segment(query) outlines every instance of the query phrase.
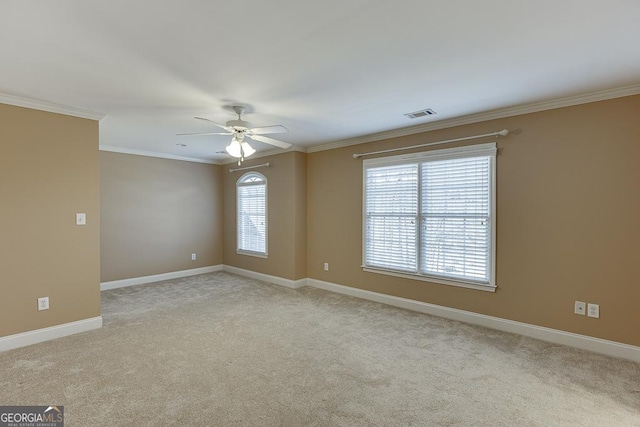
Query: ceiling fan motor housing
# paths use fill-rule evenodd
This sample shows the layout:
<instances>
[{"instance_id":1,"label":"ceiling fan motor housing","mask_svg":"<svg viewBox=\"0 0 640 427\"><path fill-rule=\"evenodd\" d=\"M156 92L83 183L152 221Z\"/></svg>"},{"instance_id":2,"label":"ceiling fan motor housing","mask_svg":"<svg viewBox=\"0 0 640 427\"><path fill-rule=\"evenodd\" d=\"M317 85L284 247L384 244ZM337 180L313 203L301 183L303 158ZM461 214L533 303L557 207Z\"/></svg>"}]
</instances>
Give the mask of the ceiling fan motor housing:
<instances>
[{"instance_id":1,"label":"ceiling fan motor housing","mask_svg":"<svg viewBox=\"0 0 640 427\"><path fill-rule=\"evenodd\" d=\"M233 128L237 130L243 130L241 131L247 130L252 128L252 127L251 123L239 119L237 120L230 120L226 122L226 126L229 127Z\"/></svg>"}]
</instances>

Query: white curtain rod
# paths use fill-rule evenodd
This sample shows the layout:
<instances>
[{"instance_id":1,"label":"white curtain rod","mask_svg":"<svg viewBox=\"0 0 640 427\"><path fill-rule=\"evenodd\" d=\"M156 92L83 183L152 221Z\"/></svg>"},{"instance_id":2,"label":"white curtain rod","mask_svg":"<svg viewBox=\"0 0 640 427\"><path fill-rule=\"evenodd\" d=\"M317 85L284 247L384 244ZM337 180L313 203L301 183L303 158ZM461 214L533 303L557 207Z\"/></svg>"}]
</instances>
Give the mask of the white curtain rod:
<instances>
[{"instance_id":1,"label":"white curtain rod","mask_svg":"<svg viewBox=\"0 0 640 427\"><path fill-rule=\"evenodd\" d=\"M485 137L491 137L506 136L510 133L507 129L503 129L503 130L496 132L486 134L478 135L447 140L434 142L411 146L405 147L396 148L365 153L356 153L352 156L357 159L366 156L386 153L398 151L424 147L462 141L482 138Z\"/></svg>"},{"instance_id":2,"label":"white curtain rod","mask_svg":"<svg viewBox=\"0 0 640 427\"><path fill-rule=\"evenodd\" d=\"M241 168L229 169L230 174L232 172L245 170L263 167L268 167L271 165L268 162L263 164L258 165L245 167Z\"/></svg>"}]
</instances>

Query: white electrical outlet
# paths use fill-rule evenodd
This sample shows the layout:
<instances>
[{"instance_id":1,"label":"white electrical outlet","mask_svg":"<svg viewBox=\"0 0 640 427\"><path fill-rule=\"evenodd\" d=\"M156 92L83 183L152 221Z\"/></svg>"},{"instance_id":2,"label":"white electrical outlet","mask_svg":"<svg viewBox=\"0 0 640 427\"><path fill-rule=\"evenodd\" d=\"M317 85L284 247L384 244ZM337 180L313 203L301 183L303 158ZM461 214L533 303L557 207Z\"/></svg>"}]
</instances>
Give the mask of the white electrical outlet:
<instances>
[{"instance_id":1,"label":"white electrical outlet","mask_svg":"<svg viewBox=\"0 0 640 427\"><path fill-rule=\"evenodd\" d=\"M594 304L590 303L588 304L587 305L587 312L589 317L598 318L599 318L599 306L598 304Z\"/></svg>"},{"instance_id":2,"label":"white electrical outlet","mask_svg":"<svg viewBox=\"0 0 640 427\"><path fill-rule=\"evenodd\" d=\"M38 311L47 310L49 309L49 297L40 297L42 298L38 298Z\"/></svg>"},{"instance_id":3,"label":"white electrical outlet","mask_svg":"<svg viewBox=\"0 0 640 427\"><path fill-rule=\"evenodd\" d=\"M76 225L86 225L86 213L76 213Z\"/></svg>"},{"instance_id":4,"label":"white electrical outlet","mask_svg":"<svg viewBox=\"0 0 640 427\"><path fill-rule=\"evenodd\" d=\"M574 309L574 313L580 315L585 315L586 313L586 303L581 301L575 301Z\"/></svg>"},{"instance_id":5,"label":"white electrical outlet","mask_svg":"<svg viewBox=\"0 0 640 427\"><path fill-rule=\"evenodd\" d=\"M329 271L329 263L325 262L324 265L324 271Z\"/></svg>"},{"instance_id":6,"label":"white electrical outlet","mask_svg":"<svg viewBox=\"0 0 640 427\"><path fill-rule=\"evenodd\" d=\"M194 261L197 259L196 253L192 253L191 256L191 260Z\"/></svg>"}]
</instances>

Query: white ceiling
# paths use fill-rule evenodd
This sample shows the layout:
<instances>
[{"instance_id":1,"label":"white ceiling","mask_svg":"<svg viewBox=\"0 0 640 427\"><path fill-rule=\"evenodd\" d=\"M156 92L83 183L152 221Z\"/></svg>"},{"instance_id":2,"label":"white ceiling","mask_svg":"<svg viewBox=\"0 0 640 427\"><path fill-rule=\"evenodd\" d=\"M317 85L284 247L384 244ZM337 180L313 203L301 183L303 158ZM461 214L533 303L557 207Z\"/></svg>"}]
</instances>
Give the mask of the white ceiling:
<instances>
[{"instance_id":1,"label":"white ceiling","mask_svg":"<svg viewBox=\"0 0 640 427\"><path fill-rule=\"evenodd\" d=\"M243 117L257 126L282 124L291 131L277 138L303 148L487 111L640 84L640 0L448 0L339 0L309 1L291 0L177 1L161 0L66 0L44 1L3 0L0 4L0 93L72 106L107 114L100 122L100 145L225 162L229 157L218 153L231 139L225 136L176 137L176 133L218 130L192 117L201 115L222 123L235 117L227 107L235 103L247 104L251 112ZM431 107L438 115L411 120L402 114ZM272 147L259 143L251 143L261 152Z\"/></svg>"}]
</instances>

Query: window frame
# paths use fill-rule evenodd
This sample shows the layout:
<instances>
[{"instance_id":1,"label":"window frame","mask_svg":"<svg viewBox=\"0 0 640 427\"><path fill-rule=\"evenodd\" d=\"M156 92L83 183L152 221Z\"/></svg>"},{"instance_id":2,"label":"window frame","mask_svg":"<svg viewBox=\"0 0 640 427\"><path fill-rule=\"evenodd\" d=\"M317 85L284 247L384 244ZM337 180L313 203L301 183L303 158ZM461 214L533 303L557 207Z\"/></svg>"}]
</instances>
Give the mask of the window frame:
<instances>
[{"instance_id":1,"label":"window frame","mask_svg":"<svg viewBox=\"0 0 640 427\"><path fill-rule=\"evenodd\" d=\"M267 178L262 174L254 171L250 171L243 174L236 182L236 253L238 254L252 256L262 258L268 258L268 191ZM264 204L265 210L264 214L265 222L265 234L264 238L265 242L265 248L264 252L241 249L240 246L241 239L240 233L241 229L239 225L240 219L240 200L239 187L264 186ZM256 177L260 181L250 182L245 182L252 177Z\"/></svg>"},{"instance_id":2,"label":"window frame","mask_svg":"<svg viewBox=\"0 0 640 427\"><path fill-rule=\"evenodd\" d=\"M361 268L366 272L374 273L466 288L492 292L496 291L495 276L496 252L496 167L497 147L495 142L460 147L431 150L417 153L380 157L363 160L362 209L362 263ZM489 156L489 214L490 220L489 243L488 282L483 282L458 278L429 275L421 272L420 260L421 256L421 242L420 219L423 215L421 208L422 187L421 170L418 166L418 206L416 232L417 269L416 273L366 265L367 229L367 172L370 168L401 165L415 164L419 165L426 162L485 156Z\"/></svg>"}]
</instances>

